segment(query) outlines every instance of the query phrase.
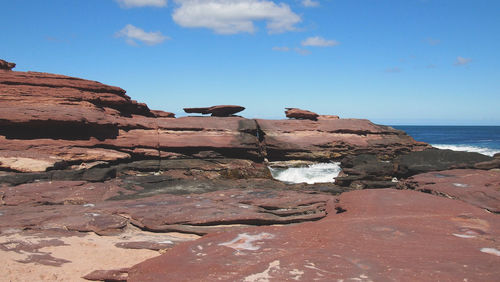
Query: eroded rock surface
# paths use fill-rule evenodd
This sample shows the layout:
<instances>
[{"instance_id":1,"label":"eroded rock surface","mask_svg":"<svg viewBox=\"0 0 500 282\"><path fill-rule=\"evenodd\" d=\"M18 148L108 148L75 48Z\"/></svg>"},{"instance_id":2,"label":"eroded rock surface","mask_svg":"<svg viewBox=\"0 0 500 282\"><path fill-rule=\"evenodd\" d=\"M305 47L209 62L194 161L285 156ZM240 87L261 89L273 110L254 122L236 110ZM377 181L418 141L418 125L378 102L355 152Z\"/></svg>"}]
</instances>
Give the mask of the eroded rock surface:
<instances>
[{"instance_id":1,"label":"eroded rock surface","mask_svg":"<svg viewBox=\"0 0 500 282\"><path fill-rule=\"evenodd\" d=\"M457 169L453 170L449 170L419 174L409 178L399 184L400 188L413 190L430 193L460 200L481 208L486 209L492 212L500 213L500 170L484 170L462 169Z\"/></svg>"},{"instance_id":2,"label":"eroded rock surface","mask_svg":"<svg viewBox=\"0 0 500 282\"><path fill-rule=\"evenodd\" d=\"M386 126L376 125L367 120L357 119L338 119L313 121L309 120L264 120L258 119L257 122L264 135L264 144L269 160L286 160L290 159L321 160L339 159L346 156L366 153L375 154L391 158L397 155L413 151L419 151L430 147L426 143L417 142L403 132Z\"/></svg>"},{"instance_id":3,"label":"eroded rock surface","mask_svg":"<svg viewBox=\"0 0 500 282\"><path fill-rule=\"evenodd\" d=\"M287 191L282 188L270 189L269 182L262 184L263 188L253 187L257 183L245 182L239 184L234 181L221 182L181 181L158 176L150 178L150 182L143 182L149 178L135 177L111 180L103 183L88 183L81 181L62 181L31 183L12 187L0 187L0 234L13 230L31 229L35 230L58 229L85 232L94 232L98 234L118 234L130 223L145 230L160 232L178 232L201 234L230 228L234 225L261 225L284 224L318 220L326 216L326 203L334 199L334 196L300 191Z\"/></svg>"},{"instance_id":4,"label":"eroded rock surface","mask_svg":"<svg viewBox=\"0 0 500 282\"><path fill-rule=\"evenodd\" d=\"M131 268L127 281L151 281L180 280L199 281L203 280L248 281L271 280L281 281L296 280L308 281L319 280L327 281L336 280L378 281L383 280L415 280L494 281L500 275L499 262L500 223L496 215L462 202L412 191L385 190L367 190L351 192L341 195L337 206L346 211L331 215L321 221L281 227L262 227L208 235L196 241L178 246L159 257L148 260Z\"/></svg>"},{"instance_id":5,"label":"eroded rock surface","mask_svg":"<svg viewBox=\"0 0 500 282\"><path fill-rule=\"evenodd\" d=\"M287 118L298 119L303 119L312 120L314 121L318 120L319 115L313 112L296 108L286 108L286 109L285 113Z\"/></svg>"}]
</instances>

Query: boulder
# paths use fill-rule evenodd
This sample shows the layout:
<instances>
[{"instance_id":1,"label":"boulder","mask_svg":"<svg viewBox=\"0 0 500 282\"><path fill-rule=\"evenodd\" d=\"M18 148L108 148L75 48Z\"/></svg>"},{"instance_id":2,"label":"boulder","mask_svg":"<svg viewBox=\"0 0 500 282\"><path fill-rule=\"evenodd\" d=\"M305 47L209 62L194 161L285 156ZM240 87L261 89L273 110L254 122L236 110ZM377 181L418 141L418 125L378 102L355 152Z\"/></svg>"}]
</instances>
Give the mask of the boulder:
<instances>
[{"instance_id":1,"label":"boulder","mask_svg":"<svg viewBox=\"0 0 500 282\"><path fill-rule=\"evenodd\" d=\"M231 105L218 105L216 106L200 108L184 108L185 113L190 113L211 114L212 116L221 117L226 117L234 115L234 114L242 111L246 109L245 108L241 106Z\"/></svg>"},{"instance_id":2,"label":"boulder","mask_svg":"<svg viewBox=\"0 0 500 282\"><path fill-rule=\"evenodd\" d=\"M15 68L16 64L14 63L8 62L4 60L0 59L0 70L10 70L14 68Z\"/></svg>"},{"instance_id":3,"label":"boulder","mask_svg":"<svg viewBox=\"0 0 500 282\"><path fill-rule=\"evenodd\" d=\"M159 110L151 110L151 112L155 117L160 118L175 118L175 114L170 112L167 112Z\"/></svg>"},{"instance_id":4,"label":"boulder","mask_svg":"<svg viewBox=\"0 0 500 282\"><path fill-rule=\"evenodd\" d=\"M287 118L299 119L303 119L314 120L314 121L318 119L319 115L313 112L296 108L286 108L286 109L285 113Z\"/></svg>"},{"instance_id":5,"label":"boulder","mask_svg":"<svg viewBox=\"0 0 500 282\"><path fill-rule=\"evenodd\" d=\"M413 280L418 281L483 281L496 280L499 276L500 251L495 243L500 237L500 222L496 215L462 202L413 191L383 189L355 191L342 194L336 206L332 203L327 209L328 216L320 221L286 226L271 226L250 228L209 235L197 240L176 246L164 254L133 266L129 271L128 281L210 281L214 280L235 281L346 281L350 280L363 281Z\"/></svg>"}]
</instances>

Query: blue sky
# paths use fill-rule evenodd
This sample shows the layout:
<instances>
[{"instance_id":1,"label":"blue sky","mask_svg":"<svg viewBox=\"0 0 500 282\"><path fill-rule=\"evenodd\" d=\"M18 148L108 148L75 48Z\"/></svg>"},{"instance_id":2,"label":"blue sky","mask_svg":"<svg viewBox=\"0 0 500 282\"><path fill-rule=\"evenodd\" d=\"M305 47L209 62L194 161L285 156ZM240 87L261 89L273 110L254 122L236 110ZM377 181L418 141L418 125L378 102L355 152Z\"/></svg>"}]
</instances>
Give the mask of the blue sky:
<instances>
[{"instance_id":1,"label":"blue sky","mask_svg":"<svg viewBox=\"0 0 500 282\"><path fill-rule=\"evenodd\" d=\"M247 108L241 115L251 118L284 118L284 107L297 107L311 110L321 114L334 114L342 117L365 118L384 124L455 124L500 125L500 0L293 0L287 1L253 0L16 0L0 2L0 39L0 58L17 63L19 71L31 70L63 74L94 80L124 88L132 98L148 104L151 108L174 112L183 116L182 108L226 104L242 105Z\"/></svg>"}]
</instances>

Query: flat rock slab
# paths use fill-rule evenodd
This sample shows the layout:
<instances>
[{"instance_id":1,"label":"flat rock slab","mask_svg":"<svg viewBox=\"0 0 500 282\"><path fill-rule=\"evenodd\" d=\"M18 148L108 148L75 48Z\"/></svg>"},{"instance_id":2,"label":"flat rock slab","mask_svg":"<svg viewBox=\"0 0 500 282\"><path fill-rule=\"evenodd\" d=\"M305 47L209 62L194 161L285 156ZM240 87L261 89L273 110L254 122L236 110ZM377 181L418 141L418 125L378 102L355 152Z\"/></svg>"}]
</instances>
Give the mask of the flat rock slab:
<instances>
[{"instance_id":1,"label":"flat rock slab","mask_svg":"<svg viewBox=\"0 0 500 282\"><path fill-rule=\"evenodd\" d=\"M103 235L120 234L130 222L144 230L159 232L179 232L195 234L206 234L211 232L257 225L285 224L319 220L326 216L326 204L335 200L335 196L313 192L261 189L237 189L226 187L219 191L215 188L201 187L201 193L192 194L197 191L194 186L189 193L177 193L176 190L187 190L186 185L213 185L205 182L179 182L167 183L163 191L152 183L153 187L142 187L137 183L130 183L114 180L103 183L87 183L80 181L68 181L38 182L16 186L0 187L0 234L16 230L45 230L50 229L92 232Z\"/></svg>"},{"instance_id":2,"label":"flat rock slab","mask_svg":"<svg viewBox=\"0 0 500 282\"><path fill-rule=\"evenodd\" d=\"M326 281L474 281L496 281L500 275L500 223L498 216L463 202L412 191L381 189L349 192L341 195L338 207L344 213L332 214L320 221L281 227L277 226L263 227L208 235L198 240L177 246L161 256L146 261L130 268L128 281L288 281L296 280L305 281L321 280Z\"/></svg>"},{"instance_id":3,"label":"flat rock slab","mask_svg":"<svg viewBox=\"0 0 500 282\"><path fill-rule=\"evenodd\" d=\"M500 170L491 170L487 171L483 170L465 169L450 170L420 174L411 177L399 185L403 188L427 192L444 196L461 200L468 203L495 213L500 213Z\"/></svg>"},{"instance_id":4,"label":"flat rock slab","mask_svg":"<svg viewBox=\"0 0 500 282\"><path fill-rule=\"evenodd\" d=\"M123 201L110 201L97 206L96 208L104 211L108 214L117 214L130 219L133 224L145 230L160 232L170 232L174 231L198 234L206 234L210 232L229 229L239 225L261 225L284 224L318 220L326 216L326 206L328 202L333 202L336 197L322 194L310 194L292 191L248 190L231 189L227 190L194 195L158 195L147 198Z\"/></svg>"},{"instance_id":5,"label":"flat rock slab","mask_svg":"<svg viewBox=\"0 0 500 282\"><path fill-rule=\"evenodd\" d=\"M37 182L15 186L10 186L0 187L0 205L16 206L25 204L34 205L61 205L68 204L93 206L93 203L99 202L120 195L130 194L134 192L123 188L118 185L120 181L114 181L103 183L90 183L83 181L52 181L48 182Z\"/></svg>"}]
</instances>

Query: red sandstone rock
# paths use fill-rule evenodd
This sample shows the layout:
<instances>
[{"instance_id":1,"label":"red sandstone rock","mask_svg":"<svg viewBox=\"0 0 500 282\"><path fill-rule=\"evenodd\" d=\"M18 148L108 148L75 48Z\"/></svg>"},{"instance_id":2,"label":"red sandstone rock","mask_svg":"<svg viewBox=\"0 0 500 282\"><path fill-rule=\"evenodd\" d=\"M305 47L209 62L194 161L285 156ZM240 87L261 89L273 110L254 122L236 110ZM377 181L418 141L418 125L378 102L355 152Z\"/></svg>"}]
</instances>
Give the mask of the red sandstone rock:
<instances>
[{"instance_id":1,"label":"red sandstone rock","mask_svg":"<svg viewBox=\"0 0 500 282\"><path fill-rule=\"evenodd\" d=\"M347 154L369 153L393 155L427 147L401 132L387 127L377 126L365 120L340 120L332 119L316 121L302 120L275 121L263 120L250 120L236 117L224 118L213 117L159 118L154 116L170 116L163 112L151 112L146 105L130 99L121 88L109 86L93 81L52 74L28 72L0 72L0 166L4 170L23 172L42 172L55 169L77 168L86 163L105 162L115 163L142 158L242 158L261 161L266 157L271 160L290 159L329 160L339 158ZM218 116L231 115L245 108L238 106L216 106L203 109L186 109Z\"/></svg>"},{"instance_id":2,"label":"red sandstone rock","mask_svg":"<svg viewBox=\"0 0 500 282\"><path fill-rule=\"evenodd\" d=\"M286 108L286 109L285 113L287 118L299 119L303 119L314 120L314 121L318 119L319 115L313 112L296 108Z\"/></svg>"},{"instance_id":3,"label":"red sandstone rock","mask_svg":"<svg viewBox=\"0 0 500 282\"><path fill-rule=\"evenodd\" d=\"M95 202L100 202L119 195L124 195L131 194L132 191L120 187L115 183L88 183L84 181L52 181L50 182L38 182L20 185L13 187L0 187L0 195L2 195L0 203L2 205L15 206L27 204L34 205L87 205L90 207L95 206Z\"/></svg>"},{"instance_id":4,"label":"red sandstone rock","mask_svg":"<svg viewBox=\"0 0 500 282\"><path fill-rule=\"evenodd\" d=\"M476 163L474 166L475 168L480 169L491 169L500 168L500 157L495 155L495 157L493 160L484 162Z\"/></svg>"},{"instance_id":5,"label":"red sandstone rock","mask_svg":"<svg viewBox=\"0 0 500 282\"><path fill-rule=\"evenodd\" d=\"M450 170L437 172L433 172L416 175L399 184L401 188L411 189L419 191L423 191L443 196L460 200L476 206L493 212L500 213L500 170L492 170L486 171L482 170L460 169Z\"/></svg>"},{"instance_id":6,"label":"red sandstone rock","mask_svg":"<svg viewBox=\"0 0 500 282\"><path fill-rule=\"evenodd\" d=\"M138 199L116 203L107 203L99 207L108 213L126 215L133 224L147 230L158 232L166 232L173 231L200 234L226 229L233 224L263 225L280 224L317 220L326 216L325 208L328 201L333 201L334 197L326 195L311 195L290 191L229 190L194 195L179 196L173 195L160 195L143 199Z\"/></svg>"},{"instance_id":7,"label":"red sandstone rock","mask_svg":"<svg viewBox=\"0 0 500 282\"><path fill-rule=\"evenodd\" d=\"M218 105L216 106L200 108L184 108L185 113L192 113L211 114L212 116L221 117L227 117L235 114L242 111L246 108L240 106L230 105Z\"/></svg>"},{"instance_id":8,"label":"red sandstone rock","mask_svg":"<svg viewBox=\"0 0 500 282\"><path fill-rule=\"evenodd\" d=\"M155 117L160 118L175 118L175 114L170 112L166 112L158 110L151 110L151 112Z\"/></svg>"},{"instance_id":9,"label":"red sandstone rock","mask_svg":"<svg viewBox=\"0 0 500 282\"><path fill-rule=\"evenodd\" d=\"M326 120L339 119L339 116L335 115L319 115L318 120Z\"/></svg>"},{"instance_id":10,"label":"red sandstone rock","mask_svg":"<svg viewBox=\"0 0 500 282\"><path fill-rule=\"evenodd\" d=\"M257 123L265 135L264 144L269 160L304 159L317 160L326 160L337 159L345 155L367 153L381 155L396 155L402 152L417 151L429 148L427 144L418 142L403 132L389 127L374 124L367 120L357 119L320 120L316 121L302 120L264 120L258 119Z\"/></svg>"},{"instance_id":11,"label":"red sandstone rock","mask_svg":"<svg viewBox=\"0 0 500 282\"><path fill-rule=\"evenodd\" d=\"M12 70L10 69L15 68L16 64L14 63L8 62L4 60L0 59L0 70Z\"/></svg>"},{"instance_id":12,"label":"red sandstone rock","mask_svg":"<svg viewBox=\"0 0 500 282\"><path fill-rule=\"evenodd\" d=\"M329 281L346 280L373 281L430 281L495 281L500 274L500 252L496 243L500 237L500 222L495 215L465 203L412 191L384 190L362 190L341 195L338 205L344 212L337 214L331 213L322 221L287 226L262 227L208 235L198 240L177 246L162 255L139 264L130 269L128 281L199 281L203 280L244 281L312 281L316 280Z\"/></svg>"},{"instance_id":13,"label":"red sandstone rock","mask_svg":"<svg viewBox=\"0 0 500 282\"><path fill-rule=\"evenodd\" d=\"M83 278L88 280L95 281L127 281L128 273L128 269L124 268L126 269L110 270L97 270L90 273L84 276Z\"/></svg>"}]
</instances>

